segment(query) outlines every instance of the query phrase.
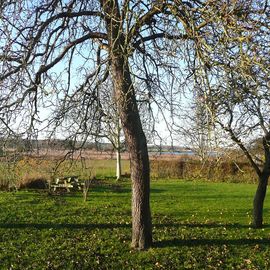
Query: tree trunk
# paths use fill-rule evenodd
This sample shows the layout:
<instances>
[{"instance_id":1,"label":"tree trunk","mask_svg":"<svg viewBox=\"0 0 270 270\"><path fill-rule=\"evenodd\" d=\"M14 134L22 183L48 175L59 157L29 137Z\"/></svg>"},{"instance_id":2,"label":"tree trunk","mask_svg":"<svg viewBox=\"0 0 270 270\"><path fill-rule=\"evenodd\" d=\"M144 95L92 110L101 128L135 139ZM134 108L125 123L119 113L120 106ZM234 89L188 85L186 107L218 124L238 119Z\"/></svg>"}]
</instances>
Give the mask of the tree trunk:
<instances>
[{"instance_id":1,"label":"tree trunk","mask_svg":"<svg viewBox=\"0 0 270 270\"><path fill-rule=\"evenodd\" d=\"M120 180L121 176L121 155L120 146L118 146L116 150L116 180Z\"/></svg>"},{"instance_id":2,"label":"tree trunk","mask_svg":"<svg viewBox=\"0 0 270 270\"><path fill-rule=\"evenodd\" d=\"M125 31L122 27L122 20L120 11L118 1L114 0L100 1L106 15L105 18L108 36L111 71L114 87L116 100L121 122L131 159L130 165L132 185L132 247L138 249L145 249L151 246L152 242L152 228L150 206L150 175L148 151L145 135L143 131L138 109L137 105L135 92L131 77L128 60L130 53L130 44L126 42Z\"/></svg>"},{"instance_id":3,"label":"tree trunk","mask_svg":"<svg viewBox=\"0 0 270 270\"><path fill-rule=\"evenodd\" d=\"M121 142L120 138L121 132L121 121L119 117L120 116L118 116L116 128L116 143L115 141L116 149L116 179L117 181L120 180L122 172L121 167Z\"/></svg>"},{"instance_id":4,"label":"tree trunk","mask_svg":"<svg viewBox=\"0 0 270 270\"><path fill-rule=\"evenodd\" d=\"M146 138L142 128L138 109L135 96L135 93L130 75L128 64L124 61L123 57L112 58L112 71L114 84L122 125L130 155L131 162L130 165L132 185L132 247L138 249L145 249L151 246L152 242L152 228L150 206L150 175L148 151L147 147Z\"/></svg>"},{"instance_id":5,"label":"tree trunk","mask_svg":"<svg viewBox=\"0 0 270 270\"><path fill-rule=\"evenodd\" d=\"M131 167L132 189L132 242L131 247L141 249L146 249L152 245L152 228L149 197L150 195L150 188L149 165L148 154L147 150L146 141L144 135L136 137L141 141L138 146L138 140L134 140L134 147L131 151Z\"/></svg>"},{"instance_id":6,"label":"tree trunk","mask_svg":"<svg viewBox=\"0 0 270 270\"><path fill-rule=\"evenodd\" d=\"M259 178L259 182L258 185L253 202L253 226L256 228L261 228L263 224L263 206L266 193L269 175L262 174Z\"/></svg>"}]
</instances>

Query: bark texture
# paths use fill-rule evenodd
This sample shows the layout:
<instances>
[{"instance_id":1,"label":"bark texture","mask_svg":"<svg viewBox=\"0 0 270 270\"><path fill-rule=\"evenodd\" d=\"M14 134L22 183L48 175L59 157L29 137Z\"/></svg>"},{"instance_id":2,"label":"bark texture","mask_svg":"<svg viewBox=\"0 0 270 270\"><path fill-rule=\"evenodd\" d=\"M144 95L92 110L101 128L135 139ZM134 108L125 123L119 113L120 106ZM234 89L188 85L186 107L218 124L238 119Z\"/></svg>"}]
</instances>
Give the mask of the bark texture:
<instances>
[{"instance_id":1,"label":"bark texture","mask_svg":"<svg viewBox=\"0 0 270 270\"><path fill-rule=\"evenodd\" d=\"M263 206L267 188L268 180L269 175L262 174L259 178L259 182L257 188L254 198L253 203L253 226L256 228L261 228L263 225Z\"/></svg>"},{"instance_id":2,"label":"bark texture","mask_svg":"<svg viewBox=\"0 0 270 270\"><path fill-rule=\"evenodd\" d=\"M152 245L152 228L150 206L150 175L148 151L145 135L143 131L136 100L136 97L130 72L128 60L129 54L129 45L126 40L122 27L120 11L119 10L118 1L112 0L102 1L101 2L105 14L110 14L105 18L107 27L111 64L111 71L118 108L122 126L130 155L131 161L132 199L132 247L138 249L146 249Z\"/></svg>"},{"instance_id":3,"label":"bark texture","mask_svg":"<svg viewBox=\"0 0 270 270\"><path fill-rule=\"evenodd\" d=\"M152 245L152 231L150 207L150 177L149 160L146 139L142 127L136 102L135 95L128 67L121 59L114 59L113 64L113 68L114 82L120 109L120 115L123 128L131 159L131 164L132 196L132 247L138 249L145 249Z\"/></svg>"}]
</instances>

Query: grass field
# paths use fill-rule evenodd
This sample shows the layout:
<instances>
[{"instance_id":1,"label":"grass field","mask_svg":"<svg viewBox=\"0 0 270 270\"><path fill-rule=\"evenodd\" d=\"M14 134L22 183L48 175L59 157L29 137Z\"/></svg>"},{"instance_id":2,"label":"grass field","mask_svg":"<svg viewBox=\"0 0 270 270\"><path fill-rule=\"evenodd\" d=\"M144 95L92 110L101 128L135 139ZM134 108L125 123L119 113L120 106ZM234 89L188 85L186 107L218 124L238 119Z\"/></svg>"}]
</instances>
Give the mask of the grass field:
<instances>
[{"instance_id":1,"label":"grass field","mask_svg":"<svg viewBox=\"0 0 270 270\"><path fill-rule=\"evenodd\" d=\"M146 251L138 252L130 249L131 230L130 187L129 181L119 183L107 182L92 189L89 195L88 201L84 204L81 193L61 195L49 195L44 192L22 191L15 193L0 192L0 269L270 269L270 201L266 198L265 213L265 229L258 230L250 229L252 200L256 185L200 182L173 180L152 181L151 205L152 207L154 247Z\"/></svg>"}]
</instances>

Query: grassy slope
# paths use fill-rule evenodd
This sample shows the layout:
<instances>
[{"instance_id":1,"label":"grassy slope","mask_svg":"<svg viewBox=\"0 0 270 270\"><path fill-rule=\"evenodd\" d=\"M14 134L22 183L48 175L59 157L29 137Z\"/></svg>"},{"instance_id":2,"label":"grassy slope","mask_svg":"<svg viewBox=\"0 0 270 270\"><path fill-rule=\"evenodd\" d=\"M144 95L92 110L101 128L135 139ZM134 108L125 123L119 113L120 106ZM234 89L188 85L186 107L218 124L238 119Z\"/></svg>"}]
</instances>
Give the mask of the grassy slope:
<instances>
[{"instance_id":1,"label":"grassy slope","mask_svg":"<svg viewBox=\"0 0 270 270\"><path fill-rule=\"evenodd\" d=\"M17 193L0 193L0 269L270 269L270 226L266 225L263 230L254 230L250 228L252 199L255 189L255 185L175 181L153 181L151 199L152 203L154 247L147 251L137 252L129 249L131 231L130 224L130 183L122 183L117 187L110 185L98 187L91 191L88 202L83 204L81 193L64 196L50 196L40 193L21 191ZM270 224L269 210L270 202L266 199L265 216L265 223Z\"/></svg>"}]
</instances>

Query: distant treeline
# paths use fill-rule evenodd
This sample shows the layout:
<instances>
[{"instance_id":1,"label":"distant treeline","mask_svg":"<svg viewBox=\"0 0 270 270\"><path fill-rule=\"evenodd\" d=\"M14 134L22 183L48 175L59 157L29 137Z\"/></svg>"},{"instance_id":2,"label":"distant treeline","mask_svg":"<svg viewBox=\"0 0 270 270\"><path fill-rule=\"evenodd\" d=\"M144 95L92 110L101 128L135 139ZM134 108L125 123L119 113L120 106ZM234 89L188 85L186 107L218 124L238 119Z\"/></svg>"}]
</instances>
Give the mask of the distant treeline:
<instances>
[{"instance_id":1,"label":"distant treeline","mask_svg":"<svg viewBox=\"0 0 270 270\"><path fill-rule=\"evenodd\" d=\"M38 140L21 138L20 136L14 136L12 137L4 138L0 138L0 154L3 155L5 151L8 152L12 151L23 152L29 152L33 151L46 149L61 150L65 150L80 149L100 151L106 151L110 152L114 151L112 143L100 142L96 141L90 142L92 141L83 142L79 141L75 142L70 139L50 139ZM163 145L163 146L152 145L148 145L149 152L158 153L174 153L187 150L186 148L175 146L175 147ZM125 152L126 148L124 144L122 150Z\"/></svg>"},{"instance_id":2,"label":"distant treeline","mask_svg":"<svg viewBox=\"0 0 270 270\"><path fill-rule=\"evenodd\" d=\"M2 155L6 151L28 152L33 151L45 149L62 150L69 149L67 150L77 149L81 148L89 150L106 151L111 151L114 149L110 143L90 142L83 143L81 142L75 142L71 140L52 139L48 140L36 140L19 138L13 137L15 138L0 138L0 151Z\"/></svg>"}]
</instances>

